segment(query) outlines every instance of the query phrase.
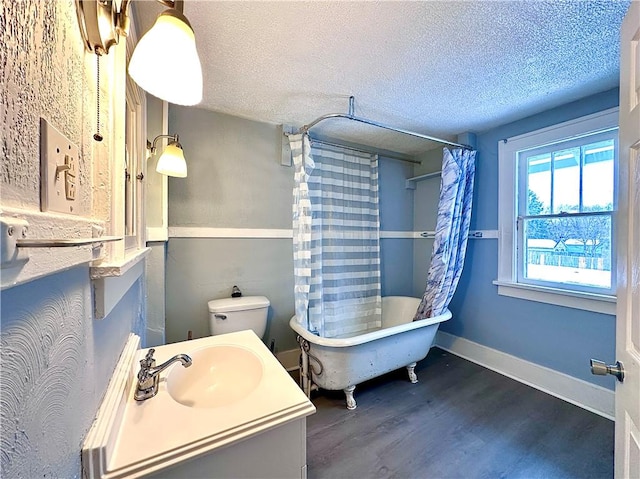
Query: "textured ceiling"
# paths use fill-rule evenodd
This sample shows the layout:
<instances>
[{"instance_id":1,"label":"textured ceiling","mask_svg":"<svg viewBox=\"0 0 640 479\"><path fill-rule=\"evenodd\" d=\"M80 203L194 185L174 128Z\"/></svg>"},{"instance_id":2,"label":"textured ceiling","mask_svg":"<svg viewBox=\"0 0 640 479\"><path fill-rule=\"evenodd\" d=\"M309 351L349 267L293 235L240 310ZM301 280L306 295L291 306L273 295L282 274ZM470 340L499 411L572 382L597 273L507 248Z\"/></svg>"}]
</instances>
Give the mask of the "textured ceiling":
<instances>
[{"instance_id":1,"label":"textured ceiling","mask_svg":"<svg viewBox=\"0 0 640 479\"><path fill-rule=\"evenodd\" d=\"M204 98L199 107L265 122L304 125L322 114L348 111L348 96L355 95L355 115L422 133L452 139L461 131L482 131L619 85L619 27L630 2L613 0L595 1L526 1L320 2L204 1L186 0L184 12L194 29L204 72ZM313 128L312 133L414 155L435 145L346 120L328 120ZM151 1L137 1L136 6L142 32L149 28L163 6Z\"/></svg>"}]
</instances>

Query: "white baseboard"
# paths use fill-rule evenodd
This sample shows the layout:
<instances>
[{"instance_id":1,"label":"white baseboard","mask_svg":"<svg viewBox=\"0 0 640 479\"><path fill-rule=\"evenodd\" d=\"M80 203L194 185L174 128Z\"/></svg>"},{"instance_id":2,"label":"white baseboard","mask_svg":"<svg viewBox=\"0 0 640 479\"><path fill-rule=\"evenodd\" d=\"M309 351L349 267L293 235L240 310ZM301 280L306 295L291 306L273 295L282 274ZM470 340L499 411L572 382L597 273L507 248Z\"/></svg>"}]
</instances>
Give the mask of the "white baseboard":
<instances>
[{"instance_id":1,"label":"white baseboard","mask_svg":"<svg viewBox=\"0 0 640 479\"><path fill-rule=\"evenodd\" d=\"M298 370L299 364L300 348L293 349L279 352L276 355L276 357L284 368L288 371Z\"/></svg>"},{"instance_id":2,"label":"white baseboard","mask_svg":"<svg viewBox=\"0 0 640 479\"><path fill-rule=\"evenodd\" d=\"M615 417L615 392L605 388L548 368L448 333L438 331L435 342L436 346L458 356L544 392L611 420Z\"/></svg>"}]
</instances>

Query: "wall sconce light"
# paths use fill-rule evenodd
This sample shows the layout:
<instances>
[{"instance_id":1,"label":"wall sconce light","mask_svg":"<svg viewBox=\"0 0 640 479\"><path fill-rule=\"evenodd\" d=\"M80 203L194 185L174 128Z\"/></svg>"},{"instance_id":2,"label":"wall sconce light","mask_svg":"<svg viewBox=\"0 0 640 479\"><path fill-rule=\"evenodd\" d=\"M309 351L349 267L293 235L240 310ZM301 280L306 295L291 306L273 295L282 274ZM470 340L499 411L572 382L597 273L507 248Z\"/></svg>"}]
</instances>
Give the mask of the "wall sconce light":
<instances>
[{"instance_id":1,"label":"wall sconce light","mask_svg":"<svg viewBox=\"0 0 640 479\"><path fill-rule=\"evenodd\" d=\"M181 105L193 105L201 102L203 89L202 70L196 47L194 32L188 20L183 13L184 0L155 0L169 8L158 16L154 25L139 41L132 55L129 65L129 74L140 87L162 100ZM100 55L107 54L111 46L118 43L120 36L126 36L130 21L128 10L131 0L76 0L76 9L81 32L87 50ZM168 59L172 66L157 71Z\"/></svg>"},{"instance_id":2,"label":"wall sconce light","mask_svg":"<svg viewBox=\"0 0 640 479\"><path fill-rule=\"evenodd\" d=\"M178 141L179 137L176 133L175 135L158 135L153 141L153 143L147 142L147 148L149 148L152 155L156 153L156 144L159 139L166 138L170 138L171 140L165 148L157 162L156 171L164 175L183 178L187 176L187 166L182 147Z\"/></svg>"}]
</instances>

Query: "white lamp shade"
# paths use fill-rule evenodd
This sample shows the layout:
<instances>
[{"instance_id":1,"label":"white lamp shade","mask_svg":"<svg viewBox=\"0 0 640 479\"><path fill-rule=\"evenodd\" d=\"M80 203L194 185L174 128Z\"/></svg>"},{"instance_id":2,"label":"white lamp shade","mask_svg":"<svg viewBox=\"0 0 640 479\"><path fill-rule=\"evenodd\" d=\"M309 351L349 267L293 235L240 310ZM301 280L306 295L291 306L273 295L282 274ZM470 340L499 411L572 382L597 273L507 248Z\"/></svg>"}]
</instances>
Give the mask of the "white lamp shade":
<instances>
[{"instance_id":1,"label":"white lamp shade","mask_svg":"<svg viewBox=\"0 0 640 479\"><path fill-rule=\"evenodd\" d=\"M183 178L187 176L187 167L182 148L176 143L170 143L164 150L158 161L156 168L156 172L169 176L179 177Z\"/></svg>"},{"instance_id":2,"label":"white lamp shade","mask_svg":"<svg viewBox=\"0 0 640 479\"><path fill-rule=\"evenodd\" d=\"M184 105L194 105L202 101L203 89L203 83L201 63L196 49L195 38L193 31L185 17L176 10L170 9L159 15L154 25L139 41L131 57L128 69L130 75L137 84L146 91L159 98L175 104Z\"/></svg>"}]
</instances>

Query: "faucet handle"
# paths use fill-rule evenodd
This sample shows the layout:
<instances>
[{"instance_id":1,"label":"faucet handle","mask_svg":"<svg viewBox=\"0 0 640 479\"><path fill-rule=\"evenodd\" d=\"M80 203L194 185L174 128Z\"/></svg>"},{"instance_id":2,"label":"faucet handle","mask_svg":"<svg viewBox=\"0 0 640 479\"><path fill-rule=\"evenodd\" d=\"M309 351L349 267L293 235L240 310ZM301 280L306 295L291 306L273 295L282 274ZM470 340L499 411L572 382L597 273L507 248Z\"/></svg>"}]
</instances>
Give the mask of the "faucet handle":
<instances>
[{"instance_id":1,"label":"faucet handle","mask_svg":"<svg viewBox=\"0 0 640 479\"><path fill-rule=\"evenodd\" d=\"M149 368L154 366L155 364L155 360L153 357L154 352L155 354L155 349L151 348L147 353L144 359L140 360L141 369L142 368Z\"/></svg>"}]
</instances>

